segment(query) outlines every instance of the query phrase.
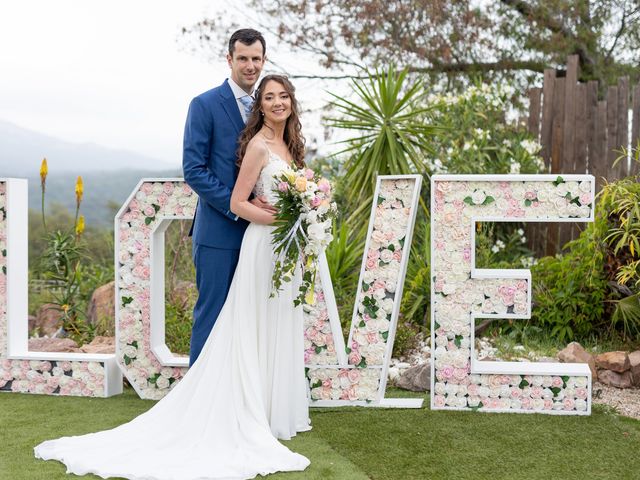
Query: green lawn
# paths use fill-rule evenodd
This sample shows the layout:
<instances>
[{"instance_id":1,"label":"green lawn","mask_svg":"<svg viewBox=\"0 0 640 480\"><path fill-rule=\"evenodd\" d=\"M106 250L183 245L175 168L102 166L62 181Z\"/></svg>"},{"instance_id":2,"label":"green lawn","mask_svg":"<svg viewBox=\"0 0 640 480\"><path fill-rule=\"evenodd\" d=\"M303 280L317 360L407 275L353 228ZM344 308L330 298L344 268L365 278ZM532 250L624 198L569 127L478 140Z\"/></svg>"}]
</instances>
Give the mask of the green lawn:
<instances>
[{"instance_id":1,"label":"green lawn","mask_svg":"<svg viewBox=\"0 0 640 480\"><path fill-rule=\"evenodd\" d=\"M518 414L493 414L466 412L431 412L428 407L418 410L404 410L368 408L312 409L313 431L302 434L286 444L292 449L309 457L312 465L305 472L272 475L273 480L322 479L517 479L640 479L640 421L621 417L602 407L596 406L592 417L579 417ZM46 439L89 432L112 427L129 420L152 406L154 402L140 400L131 389L123 395L107 399L92 399L15 394L0 394L0 480L32 479L51 480L67 478L63 464L35 460L32 453L33 446ZM400 391L389 391L388 396L409 396Z\"/></svg>"}]
</instances>

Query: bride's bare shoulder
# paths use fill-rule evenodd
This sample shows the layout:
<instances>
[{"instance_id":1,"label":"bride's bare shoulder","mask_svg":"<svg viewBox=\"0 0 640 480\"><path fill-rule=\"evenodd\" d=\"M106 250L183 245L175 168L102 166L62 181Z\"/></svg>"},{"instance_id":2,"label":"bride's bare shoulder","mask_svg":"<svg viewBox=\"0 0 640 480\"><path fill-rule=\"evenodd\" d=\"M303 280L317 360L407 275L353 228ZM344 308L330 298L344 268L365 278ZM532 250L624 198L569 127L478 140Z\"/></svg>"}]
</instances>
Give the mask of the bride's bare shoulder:
<instances>
[{"instance_id":1,"label":"bride's bare shoulder","mask_svg":"<svg viewBox=\"0 0 640 480\"><path fill-rule=\"evenodd\" d=\"M264 164L268 160L269 154L269 150L264 140L257 135L248 142L243 161L260 162L258 163Z\"/></svg>"}]
</instances>

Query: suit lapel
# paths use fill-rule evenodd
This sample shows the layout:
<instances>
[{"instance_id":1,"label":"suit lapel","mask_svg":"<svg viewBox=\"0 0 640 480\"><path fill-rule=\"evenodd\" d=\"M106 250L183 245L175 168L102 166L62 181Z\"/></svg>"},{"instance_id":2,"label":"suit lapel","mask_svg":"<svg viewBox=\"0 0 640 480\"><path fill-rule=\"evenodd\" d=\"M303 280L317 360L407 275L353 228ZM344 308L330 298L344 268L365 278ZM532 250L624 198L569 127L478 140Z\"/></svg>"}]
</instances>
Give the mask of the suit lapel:
<instances>
[{"instance_id":1,"label":"suit lapel","mask_svg":"<svg viewBox=\"0 0 640 480\"><path fill-rule=\"evenodd\" d=\"M221 105L236 128L239 134L244 129L245 125L239 110L236 99L227 80L222 84L221 93L222 98Z\"/></svg>"}]
</instances>

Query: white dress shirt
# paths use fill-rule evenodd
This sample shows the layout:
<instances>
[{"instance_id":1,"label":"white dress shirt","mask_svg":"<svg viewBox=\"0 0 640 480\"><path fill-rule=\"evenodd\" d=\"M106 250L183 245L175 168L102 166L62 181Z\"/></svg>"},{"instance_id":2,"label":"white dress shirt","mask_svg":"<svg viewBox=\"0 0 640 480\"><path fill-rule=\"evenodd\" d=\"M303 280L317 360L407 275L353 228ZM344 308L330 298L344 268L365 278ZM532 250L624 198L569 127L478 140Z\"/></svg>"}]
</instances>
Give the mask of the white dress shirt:
<instances>
[{"instance_id":1,"label":"white dress shirt","mask_svg":"<svg viewBox=\"0 0 640 480\"><path fill-rule=\"evenodd\" d=\"M240 98L247 96L253 97L254 90L253 89L250 95L245 92L232 78L229 78L228 81L236 100L240 113L245 124L248 120L246 116L245 111L244 105L240 102Z\"/></svg>"}]
</instances>

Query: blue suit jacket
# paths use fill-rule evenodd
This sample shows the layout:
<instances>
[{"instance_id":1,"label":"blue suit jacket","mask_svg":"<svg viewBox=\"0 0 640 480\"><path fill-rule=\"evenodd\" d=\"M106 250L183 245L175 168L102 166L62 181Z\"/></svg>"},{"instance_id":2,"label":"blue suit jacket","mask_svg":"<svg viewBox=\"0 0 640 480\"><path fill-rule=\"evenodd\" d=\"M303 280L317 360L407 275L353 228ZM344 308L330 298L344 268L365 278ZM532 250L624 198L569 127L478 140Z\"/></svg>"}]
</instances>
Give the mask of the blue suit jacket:
<instances>
[{"instance_id":1,"label":"blue suit jacket","mask_svg":"<svg viewBox=\"0 0 640 480\"><path fill-rule=\"evenodd\" d=\"M226 79L223 84L196 97L191 101L184 131L183 160L183 169L185 181L198 194L199 199L192 227L194 243L218 248L239 249L248 222L235 216L230 210L231 193L236 181L238 170L235 164L237 157L238 139L244 125L236 100Z\"/></svg>"}]
</instances>

